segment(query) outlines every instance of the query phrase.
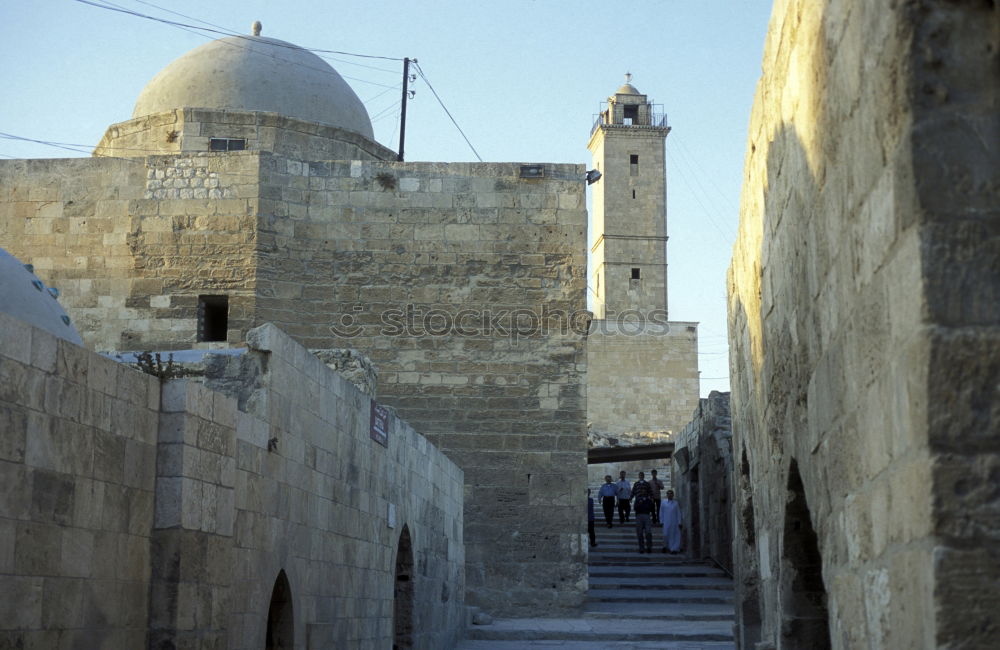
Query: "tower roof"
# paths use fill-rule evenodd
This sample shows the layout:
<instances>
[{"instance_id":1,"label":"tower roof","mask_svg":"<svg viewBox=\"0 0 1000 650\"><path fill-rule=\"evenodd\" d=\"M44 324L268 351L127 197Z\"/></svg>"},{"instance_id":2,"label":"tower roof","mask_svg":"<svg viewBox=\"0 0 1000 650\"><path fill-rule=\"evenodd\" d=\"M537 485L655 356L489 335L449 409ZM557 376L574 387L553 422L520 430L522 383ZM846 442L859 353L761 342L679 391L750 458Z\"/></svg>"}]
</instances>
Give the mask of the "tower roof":
<instances>
[{"instance_id":1,"label":"tower roof","mask_svg":"<svg viewBox=\"0 0 1000 650\"><path fill-rule=\"evenodd\" d=\"M625 75L625 83L620 86L616 92L616 94L621 94L640 95L642 94L636 87L631 84L632 74L628 72Z\"/></svg>"},{"instance_id":2,"label":"tower roof","mask_svg":"<svg viewBox=\"0 0 1000 650\"><path fill-rule=\"evenodd\" d=\"M181 108L225 109L272 112L306 121L322 123L353 131L373 140L373 129L366 109L355 93L334 68L314 53L285 41L255 35L227 37L204 44L188 52L165 67L147 84L138 97L133 113L133 118ZM259 26L254 24L255 34L259 34Z\"/></svg>"}]
</instances>

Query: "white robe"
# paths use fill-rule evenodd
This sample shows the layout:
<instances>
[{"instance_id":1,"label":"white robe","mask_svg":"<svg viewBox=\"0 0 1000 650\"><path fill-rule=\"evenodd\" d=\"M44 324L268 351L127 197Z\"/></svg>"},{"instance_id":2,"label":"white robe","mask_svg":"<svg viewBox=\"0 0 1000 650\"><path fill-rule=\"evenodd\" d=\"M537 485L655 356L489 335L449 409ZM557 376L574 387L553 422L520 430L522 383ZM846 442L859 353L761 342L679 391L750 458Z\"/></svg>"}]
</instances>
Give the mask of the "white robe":
<instances>
[{"instance_id":1,"label":"white robe","mask_svg":"<svg viewBox=\"0 0 1000 650\"><path fill-rule=\"evenodd\" d=\"M682 516L678 501L664 499L661 503L659 513L659 517L662 524L664 544L667 548L669 552L678 552L681 548L681 538L680 527L682 523Z\"/></svg>"}]
</instances>

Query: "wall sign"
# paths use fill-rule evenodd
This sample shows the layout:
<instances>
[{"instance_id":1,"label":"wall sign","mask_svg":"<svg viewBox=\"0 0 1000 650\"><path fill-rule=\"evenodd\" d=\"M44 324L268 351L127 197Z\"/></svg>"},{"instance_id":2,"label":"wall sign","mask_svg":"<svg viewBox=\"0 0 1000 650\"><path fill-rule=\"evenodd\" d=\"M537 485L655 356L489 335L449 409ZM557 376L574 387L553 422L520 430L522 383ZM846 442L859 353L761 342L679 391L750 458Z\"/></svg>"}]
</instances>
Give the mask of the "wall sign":
<instances>
[{"instance_id":1,"label":"wall sign","mask_svg":"<svg viewBox=\"0 0 1000 650\"><path fill-rule=\"evenodd\" d=\"M388 446L388 438L390 411L387 407L379 405L374 399L371 402L370 429L370 437L380 444L386 447Z\"/></svg>"}]
</instances>

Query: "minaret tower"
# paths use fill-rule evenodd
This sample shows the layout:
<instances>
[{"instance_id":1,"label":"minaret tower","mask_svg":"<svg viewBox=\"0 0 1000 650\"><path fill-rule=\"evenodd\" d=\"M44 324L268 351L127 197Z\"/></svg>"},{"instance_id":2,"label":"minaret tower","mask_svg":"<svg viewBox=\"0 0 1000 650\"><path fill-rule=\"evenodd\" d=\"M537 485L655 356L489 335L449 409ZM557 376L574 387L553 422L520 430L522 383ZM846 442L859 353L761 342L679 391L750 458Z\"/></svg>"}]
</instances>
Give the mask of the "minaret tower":
<instances>
[{"instance_id":1,"label":"minaret tower","mask_svg":"<svg viewBox=\"0 0 1000 650\"><path fill-rule=\"evenodd\" d=\"M593 166L603 175L592 187L592 227L590 231L591 267L589 281L594 298L593 311L597 319L611 318L630 310L639 310L645 314L653 310L667 310L665 140L670 130L661 107L654 105L630 83L632 75L626 73L626 82L609 99L594 125L588 147L592 155Z\"/></svg>"}]
</instances>

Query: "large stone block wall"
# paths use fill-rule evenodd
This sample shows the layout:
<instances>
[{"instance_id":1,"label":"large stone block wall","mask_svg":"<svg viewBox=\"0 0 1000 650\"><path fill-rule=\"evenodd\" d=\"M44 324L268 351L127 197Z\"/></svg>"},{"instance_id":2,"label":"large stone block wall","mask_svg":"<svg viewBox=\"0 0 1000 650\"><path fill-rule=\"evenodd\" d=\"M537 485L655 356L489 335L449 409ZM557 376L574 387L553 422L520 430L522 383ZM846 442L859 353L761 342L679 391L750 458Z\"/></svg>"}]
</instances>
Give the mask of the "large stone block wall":
<instances>
[{"instance_id":1,"label":"large stone block wall","mask_svg":"<svg viewBox=\"0 0 1000 650\"><path fill-rule=\"evenodd\" d=\"M156 471L156 445L160 394L159 381L0 313L0 583L0 646L12 648L145 648Z\"/></svg>"},{"instance_id":2,"label":"large stone block wall","mask_svg":"<svg viewBox=\"0 0 1000 650\"><path fill-rule=\"evenodd\" d=\"M61 300L88 346L100 350L172 349L192 346L197 340L198 294L229 294L229 338L235 343L251 325L255 271L255 258L258 157L253 152L179 157L68 159L0 161L0 245L34 267L37 274L62 292Z\"/></svg>"},{"instance_id":3,"label":"large stone block wall","mask_svg":"<svg viewBox=\"0 0 1000 650\"><path fill-rule=\"evenodd\" d=\"M573 508L585 495L586 411L585 168L581 165L545 165L542 179L521 179L519 165L367 162L306 162L269 153L249 151L123 159L0 162L0 244L25 261L35 263L39 277L63 290L63 303L88 345L103 350L163 350L197 347L199 294L223 294L229 297L228 344L237 344L251 327L272 321L308 348L354 348L364 351L380 368L379 396L465 469L469 583L473 602L496 611L576 606L586 591L584 528Z\"/></svg>"},{"instance_id":4,"label":"large stone block wall","mask_svg":"<svg viewBox=\"0 0 1000 650\"><path fill-rule=\"evenodd\" d=\"M584 167L576 165L545 165L544 180L520 179L518 165L352 162L310 163L275 156L264 159L261 211L258 319L273 322L310 347L351 347L366 351L379 368L379 395L465 470L467 574L471 603L495 612L536 612L579 605L586 589L584 526L577 514L586 489L585 385L585 242Z\"/></svg>"},{"instance_id":5,"label":"large stone block wall","mask_svg":"<svg viewBox=\"0 0 1000 650\"><path fill-rule=\"evenodd\" d=\"M379 648L392 644L397 555L404 527L412 544L412 621L415 647L432 649L452 646L464 627L463 472L401 419L393 416L387 448L369 437L370 398L272 325L250 331L246 355L221 359L228 364L212 364L205 386L191 380L174 380L164 385L159 452L150 640L221 645L232 650L264 647L271 593L279 572L285 572L291 592L296 646ZM227 395L209 388L225 388Z\"/></svg>"},{"instance_id":6,"label":"large stone block wall","mask_svg":"<svg viewBox=\"0 0 1000 650\"><path fill-rule=\"evenodd\" d=\"M369 437L370 398L271 325L250 332L251 351L221 359L203 385L189 378L161 381L0 314L0 571L6 588L0 593L0 640L5 646L31 648L82 647L99 648L202 647L237 649L264 647L273 587L280 572L288 578L295 648L383 648L393 643L398 553L411 549L399 572L412 588L409 611L414 647L432 649L452 646L464 628L463 472L400 418L393 415L386 448Z\"/></svg>"},{"instance_id":7,"label":"large stone block wall","mask_svg":"<svg viewBox=\"0 0 1000 650\"><path fill-rule=\"evenodd\" d=\"M995 263L1000 249L997 142L997 12L992 3L949 3L927 0L884 7L842 1L787 0L775 4L750 128L740 229L729 277L734 452L741 468L737 561L741 623L756 630L768 648L813 647L825 633L834 648L995 647L1000 553L995 477L1000 457L996 388L1000 371L1000 274ZM743 648L758 640L744 636Z\"/></svg>"},{"instance_id":8,"label":"large stone block wall","mask_svg":"<svg viewBox=\"0 0 1000 650\"><path fill-rule=\"evenodd\" d=\"M592 431L614 434L647 431L680 432L699 403L699 377L697 355L697 331L695 323L673 322L663 327L647 323L643 326L595 319L587 343L587 418Z\"/></svg>"}]
</instances>

